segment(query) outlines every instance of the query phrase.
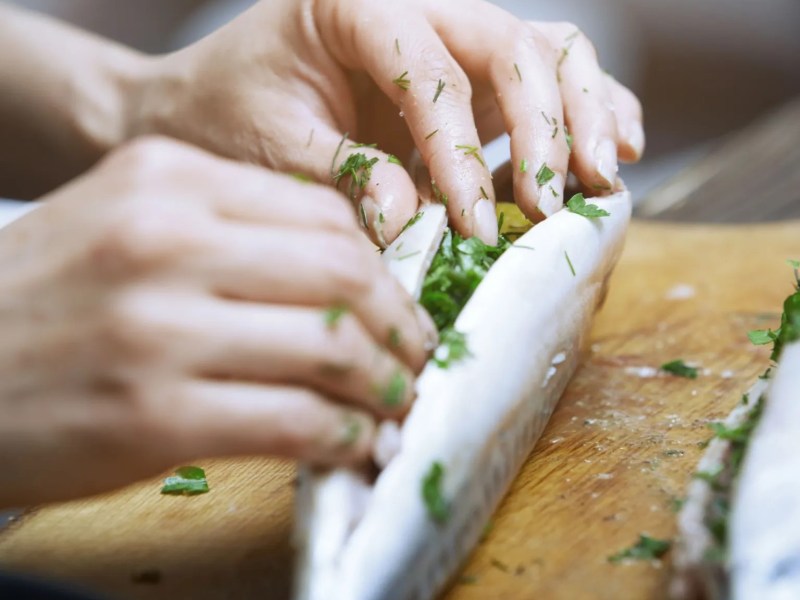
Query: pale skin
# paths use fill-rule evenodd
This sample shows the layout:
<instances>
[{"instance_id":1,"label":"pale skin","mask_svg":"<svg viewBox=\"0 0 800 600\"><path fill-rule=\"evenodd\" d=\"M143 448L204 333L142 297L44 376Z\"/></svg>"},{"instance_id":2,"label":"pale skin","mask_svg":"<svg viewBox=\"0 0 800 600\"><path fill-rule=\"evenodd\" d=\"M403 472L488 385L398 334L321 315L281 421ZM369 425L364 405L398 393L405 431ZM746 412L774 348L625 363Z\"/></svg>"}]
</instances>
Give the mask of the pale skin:
<instances>
[{"instance_id":1,"label":"pale skin","mask_svg":"<svg viewBox=\"0 0 800 600\"><path fill-rule=\"evenodd\" d=\"M38 16L0 5L0 196L44 197L45 206L0 232L3 283L0 397L0 506L63 499L113 488L201 456L275 454L326 464L362 461L371 453L375 419L401 416L413 399L413 382L436 339L431 321L391 279L363 230L380 246L392 241L425 198L446 195L452 227L493 244L497 238L493 183L480 154L481 143L509 130L516 202L531 219L542 219L562 207L565 173L573 170L585 187L601 193L616 186L617 160L637 160L644 147L640 106L634 96L600 69L589 40L570 24L525 23L483 0L364 2L356 0L273 0L262 2L201 42L168 56L147 56ZM338 193L330 189L342 164L357 152L376 161L362 187L343 176ZM425 168L411 176L389 153L406 165L415 148ZM305 183L264 169L305 175L323 185ZM154 134L180 139L204 150L160 138L130 142ZM545 186L536 182L543 164L554 173ZM570 154L564 124L573 138Z\"/></svg>"}]
</instances>

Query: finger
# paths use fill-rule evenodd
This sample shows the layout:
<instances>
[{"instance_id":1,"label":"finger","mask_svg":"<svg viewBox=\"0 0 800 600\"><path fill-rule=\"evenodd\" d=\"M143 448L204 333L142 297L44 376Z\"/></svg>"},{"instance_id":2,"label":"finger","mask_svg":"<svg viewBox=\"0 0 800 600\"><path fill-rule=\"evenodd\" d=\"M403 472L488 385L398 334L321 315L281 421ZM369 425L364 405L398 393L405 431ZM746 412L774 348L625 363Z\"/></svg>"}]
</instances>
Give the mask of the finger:
<instances>
[{"instance_id":1,"label":"finger","mask_svg":"<svg viewBox=\"0 0 800 600\"><path fill-rule=\"evenodd\" d=\"M367 18L357 19L355 29L331 27L326 41L339 60L352 68L364 68L378 86L399 108L407 123L415 143L436 184L442 201L446 202L453 226L465 236L477 235L488 243L497 243L497 228L493 206L494 198L490 175L483 160L471 104L471 85L465 73L450 54L436 32L424 18L410 16L399 6L379 5ZM335 15L322 15L323 19L335 21Z\"/></svg>"},{"instance_id":2,"label":"finger","mask_svg":"<svg viewBox=\"0 0 800 600\"><path fill-rule=\"evenodd\" d=\"M384 267L378 255L362 237L337 233L257 227L238 224L228 224L217 227L205 237L205 250L186 255L179 266L182 274L193 273L218 296L256 302L324 308L345 307L355 315L378 343L385 346L414 370L419 371L427 360L427 353L436 338L435 326L424 311L418 311L414 302Z\"/></svg>"},{"instance_id":3,"label":"finger","mask_svg":"<svg viewBox=\"0 0 800 600\"><path fill-rule=\"evenodd\" d=\"M570 154L566 142L559 89L547 40L538 32L503 10L485 3L468 3L468 5L438 5L431 9L431 20L458 61L479 77L491 80L507 131L511 138L511 157L515 166L514 183L515 199L529 218L537 220L554 213L563 206L563 192Z\"/></svg>"},{"instance_id":4,"label":"finger","mask_svg":"<svg viewBox=\"0 0 800 600\"><path fill-rule=\"evenodd\" d=\"M572 151L572 169L584 185L596 190L609 190L613 187L618 169L616 120L614 114L614 108L605 79L605 75L598 63L595 49L583 33L574 25L564 23L542 26L534 23L536 28L548 37L557 57L557 71L568 129L573 138Z\"/></svg>"},{"instance_id":5,"label":"finger","mask_svg":"<svg viewBox=\"0 0 800 600\"><path fill-rule=\"evenodd\" d=\"M643 153L645 144L645 137L642 122L642 109L641 104L637 98L632 92L609 75L606 75L606 80L615 111L618 135L617 142L620 159L629 162L639 161Z\"/></svg>"},{"instance_id":6,"label":"finger","mask_svg":"<svg viewBox=\"0 0 800 600\"><path fill-rule=\"evenodd\" d=\"M309 386L323 393L364 408L381 416L394 417L404 414L414 396L412 371L374 341L354 315L345 311L332 312L315 309L214 300L203 303L195 303L186 307L187 320L191 312L191 333L196 339L197 347L187 359L189 369L202 377L266 382L278 384Z\"/></svg>"},{"instance_id":7,"label":"finger","mask_svg":"<svg viewBox=\"0 0 800 600\"><path fill-rule=\"evenodd\" d=\"M298 459L322 465L345 464L366 460L369 456L375 433L375 423L369 415L337 404L328 398L305 388L202 380L193 380L185 385L182 396L185 400L185 409L179 425L192 442L188 445L194 455L274 455Z\"/></svg>"}]
</instances>

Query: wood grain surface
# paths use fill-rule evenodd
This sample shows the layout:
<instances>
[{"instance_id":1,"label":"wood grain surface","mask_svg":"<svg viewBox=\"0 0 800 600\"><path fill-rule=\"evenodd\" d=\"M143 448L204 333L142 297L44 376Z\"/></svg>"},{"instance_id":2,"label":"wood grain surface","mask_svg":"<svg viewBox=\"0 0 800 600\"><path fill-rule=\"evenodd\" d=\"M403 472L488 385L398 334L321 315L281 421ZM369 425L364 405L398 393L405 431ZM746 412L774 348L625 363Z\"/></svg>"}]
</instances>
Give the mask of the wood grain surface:
<instances>
[{"instance_id":1,"label":"wood grain surface","mask_svg":"<svg viewBox=\"0 0 800 600\"><path fill-rule=\"evenodd\" d=\"M526 599L652 600L665 598L670 561L612 565L606 557L634 542L641 531L667 539L675 533L673 506L682 493L702 449L698 445L710 437L708 421L724 416L768 363L767 352L748 343L747 330L774 325L792 280L786 258L800 258L800 221L758 226L701 226L634 223L606 303L594 326L592 347L543 436L495 517L492 527L445 598L449 600ZM80 582L118 599L281 600L288 597L291 581L290 538L294 471L290 464L260 459L203 461L213 490L207 495L187 498L160 496L159 481L148 481L104 497L42 508L25 516L0 535L0 568L36 573ZM696 381L653 372L660 364L678 357L702 367Z\"/></svg>"}]
</instances>

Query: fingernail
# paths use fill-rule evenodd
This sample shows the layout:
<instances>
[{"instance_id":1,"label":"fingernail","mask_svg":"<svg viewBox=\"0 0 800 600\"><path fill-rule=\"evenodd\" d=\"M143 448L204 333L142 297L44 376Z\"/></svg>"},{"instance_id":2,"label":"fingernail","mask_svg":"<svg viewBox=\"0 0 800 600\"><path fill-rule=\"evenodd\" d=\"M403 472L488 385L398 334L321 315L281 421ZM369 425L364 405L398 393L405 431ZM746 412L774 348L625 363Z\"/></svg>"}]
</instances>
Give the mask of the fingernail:
<instances>
[{"instance_id":1,"label":"fingernail","mask_svg":"<svg viewBox=\"0 0 800 600\"><path fill-rule=\"evenodd\" d=\"M371 196L364 196L359 205L359 220L363 227L374 234L374 238L381 248L386 248L388 244L384 234L384 227L385 217L377 203Z\"/></svg>"},{"instance_id":2,"label":"fingernail","mask_svg":"<svg viewBox=\"0 0 800 600\"><path fill-rule=\"evenodd\" d=\"M477 202L473 209L474 229L473 233L485 243L491 245L496 245L498 241L498 232L497 221L494 204L488 200L482 199Z\"/></svg>"},{"instance_id":3,"label":"fingernail","mask_svg":"<svg viewBox=\"0 0 800 600\"><path fill-rule=\"evenodd\" d=\"M372 453L374 462L381 468L385 468L389 463L401 450L401 431L399 425L394 421L384 421L378 426Z\"/></svg>"},{"instance_id":4,"label":"fingernail","mask_svg":"<svg viewBox=\"0 0 800 600\"><path fill-rule=\"evenodd\" d=\"M414 303L414 308L416 313L417 319L423 334L424 344L424 348L426 352L431 352L438 346L439 340L438 331L434 322L430 315L421 305Z\"/></svg>"},{"instance_id":5,"label":"fingernail","mask_svg":"<svg viewBox=\"0 0 800 600\"><path fill-rule=\"evenodd\" d=\"M563 207L564 201L563 195L565 186L564 178L561 174L556 173L549 182L540 188L539 193L539 209L547 218L559 211Z\"/></svg>"},{"instance_id":6,"label":"fingernail","mask_svg":"<svg viewBox=\"0 0 800 600\"><path fill-rule=\"evenodd\" d=\"M607 139L600 142L596 147L594 155L597 172L605 181L609 187L613 185L618 170L617 159L617 151L616 144L611 140Z\"/></svg>"},{"instance_id":7,"label":"fingernail","mask_svg":"<svg viewBox=\"0 0 800 600\"><path fill-rule=\"evenodd\" d=\"M627 144L633 148L637 156L641 156L644 150L645 142L645 137L641 122L635 121L628 127L626 138Z\"/></svg>"}]
</instances>

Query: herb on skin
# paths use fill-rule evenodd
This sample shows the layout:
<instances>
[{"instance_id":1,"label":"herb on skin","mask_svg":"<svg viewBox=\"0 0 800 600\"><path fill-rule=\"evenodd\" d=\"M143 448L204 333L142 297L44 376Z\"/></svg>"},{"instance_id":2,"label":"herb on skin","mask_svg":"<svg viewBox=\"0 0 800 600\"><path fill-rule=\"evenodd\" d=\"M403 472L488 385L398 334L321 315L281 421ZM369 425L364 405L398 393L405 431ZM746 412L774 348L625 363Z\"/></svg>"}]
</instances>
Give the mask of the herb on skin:
<instances>
[{"instance_id":1,"label":"herb on skin","mask_svg":"<svg viewBox=\"0 0 800 600\"><path fill-rule=\"evenodd\" d=\"M308 183L313 182L313 180L310 176L303 173L291 173L290 176L296 180L303 183Z\"/></svg>"},{"instance_id":2,"label":"herb on skin","mask_svg":"<svg viewBox=\"0 0 800 600\"><path fill-rule=\"evenodd\" d=\"M161 493L167 495L194 495L203 494L209 492L209 488L205 472L202 468L194 466L185 466L177 469L174 476L167 477L161 490Z\"/></svg>"},{"instance_id":3,"label":"herb on skin","mask_svg":"<svg viewBox=\"0 0 800 600\"><path fill-rule=\"evenodd\" d=\"M336 174L335 166L337 162L338 158L340 152L342 147L349 136L349 132L345 132L342 138L339 143L332 159L331 167L330 172L331 177L335 180Z\"/></svg>"},{"instance_id":4,"label":"herb on skin","mask_svg":"<svg viewBox=\"0 0 800 600\"><path fill-rule=\"evenodd\" d=\"M362 428L361 422L352 413L347 413L344 418L343 423L343 431L340 445L343 447L349 447L355 444L358 440L361 434Z\"/></svg>"},{"instance_id":5,"label":"herb on skin","mask_svg":"<svg viewBox=\"0 0 800 600\"><path fill-rule=\"evenodd\" d=\"M398 55L401 55L401 52L398 38L396 38L395 41L395 48Z\"/></svg>"},{"instance_id":6,"label":"herb on skin","mask_svg":"<svg viewBox=\"0 0 800 600\"><path fill-rule=\"evenodd\" d=\"M698 369L687 365L682 359L677 359L663 364L660 368L661 370L677 376L692 379L696 379L698 376Z\"/></svg>"},{"instance_id":7,"label":"herb on skin","mask_svg":"<svg viewBox=\"0 0 800 600\"><path fill-rule=\"evenodd\" d=\"M433 98L434 105L437 101L443 90L445 86L445 84L443 80L439 79L437 87L435 94Z\"/></svg>"},{"instance_id":8,"label":"herb on skin","mask_svg":"<svg viewBox=\"0 0 800 600\"><path fill-rule=\"evenodd\" d=\"M477 146L463 145L456 145L455 148L457 149L464 150L464 155L473 157L485 168L487 167L483 159Z\"/></svg>"},{"instance_id":9,"label":"herb on skin","mask_svg":"<svg viewBox=\"0 0 800 600\"><path fill-rule=\"evenodd\" d=\"M435 522L440 524L445 522L449 515L449 507L443 496L442 489L442 482L444 475L444 466L438 461L433 463L422 481L422 497L429 515Z\"/></svg>"},{"instance_id":10,"label":"herb on skin","mask_svg":"<svg viewBox=\"0 0 800 600\"><path fill-rule=\"evenodd\" d=\"M557 63L557 80L560 84L562 80L560 70L564 62L568 56L571 48L576 39L580 32L581 31L577 30L565 38L566 46L562 48L560 57Z\"/></svg>"},{"instance_id":11,"label":"herb on skin","mask_svg":"<svg viewBox=\"0 0 800 600\"><path fill-rule=\"evenodd\" d=\"M565 250L564 254L569 267L571 272L573 276L576 276L576 272L571 260L567 252Z\"/></svg>"},{"instance_id":12,"label":"herb on skin","mask_svg":"<svg viewBox=\"0 0 800 600\"><path fill-rule=\"evenodd\" d=\"M437 132L438 134L439 129L436 129L426 135L424 139L427 140L428 140L433 137Z\"/></svg>"},{"instance_id":13,"label":"herb on skin","mask_svg":"<svg viewBox=\"0 0 800 600\"><path fill-rule=\"evenodd\" d=\"M551 139L555 139L555 138L557 135L559 130L557 126L555 126L551 135Z\"/></svg>"},{"instance_id":14,"label":"herb on skin","mask_svg":"<svg viewBox=\"0 0 800 600\"><path fill-rule=\"evenodd\" d=\"M526 159L522 159L520 165L520 173L526 173L528 169L528 162Z\"/></svg>"},{"instance_id":15,"label":"herb on skin","mask_svg":"<svg viewBox=\"0 0 800 600\"><path fill-rule=\"evenodd\" d=\"M489 199L487 194L486 193L485 189L481 186L480 187L481 197L488 200Z\"/></svg>"},{"instance_id":16,"label":"herb on skin","mask_svg":"<svg viewBox=\"0 0 800 600\"><path fill-rule=\"evenodd\" d=\"M366 212L363 203L359 203L359 212L362 224L364 228L368 228L368 224Z\"/></svg>"},{"instance_id":17,"label":"herb on skin","mask_svg":"<svg viewBox=\"0 0 800 600\"><path fill-rule=\"evenodd\" d=\"M570 212L589 218L596 218L610 216L610 213L594 204L587 204L584 195L581 193L573 195L567 203L567 207Z\"/></svg>"},{"instance_id":18,"label":"herb on skin","mask_svg":"<svg viewBox=\"0 0 800 600\"><path fill-rule=\"evenodd\" d=\"M395 260L401 261L417 255L421 254L421 250L417 250L408 254L398 257Z\"/></svg>"},{"instance_id":19,"label":"herb on skin","mask_svg":"<svg viewBox=\"0 0 800 600\"><path fill-rule=\"evenodd\" d=\"M573 146L573 135L569 134L565 126L565 136L568 148L568 149L571 153Z\"/></svg>"},{"instance_id":20,"label":"herb on skin","mask_svg":"<svg viewBox=\"0 0 800 600\"><path fill-rule=\"evenodd\" d=\"M380 160L376 157L369 159L362 153L355 153L350 155L340 167L338 172L334 176L334 181L338 190L341 180L345 177L350 177L349 195L350 199L354 200L357 194L361 192L370 180L373 166Z\"/></svg>"},{"instance_id":21,"label":"herb on skin","mask_svg":"<svg viewBox=\"0 0 800 600\"><path fill-rule=\"evenodd\" d=\"M409 89L411 81L407 77L409 71L405 71L391 82L400 87L403 91L407 91Z\"/></svg>"},{"instance_id":22,"label":"herb on skin","mask_svg":"<svg viewBox=\"0 0 800 600\"><path fill-rule=\"evenodd\" d=\"M399 348L401 344L401 336L399 330L395 327L390 327L388 338L389 342L389 346L392 348Z\"/></svg>"},{"instance_id":23,"label":"herb on skin","mask_svg":"<svg viewBox=\"0 0 800 600\"><path fill-rule=\"evenodd\" d=\"M378 220L381 224L385 223L385 217L383 212L381 211L379 214Z\"/></svg>"},{"instance_id":24,"label":"herb on skin","mask_svg":"<svg viewBox=\"0 0 800 600\"><path fill-rule=\"evenodd\" d=\"M389 154L386 160L390 163L395 164L402 167L403 166L401 161L395 156L391 154Z\"/></svg>"},{"instance_id":25,"label":"herb on skin","mask_svg":"<svg viewBox=\"0 0 800 600\"><path fill-rule=\"evenodd\" d=\"M552 123L549 117L542 111L540 111L540 113L545 121L548 125L551 125Z\"/></svg>"},{"instance_id":26,"label":"herb on skin","mask_svg":"<svg viewBox=\"0 0 800 600\"><path fill-rule=\"evenodd\" d=\"M326 327L330 330L335 330L342 318L348 310L346 306L342 305L336 305L326 310L324 316L324 320Z\"/></svg>"},{"instance_id":27,"label":"herb on skin","mask_svg":"<svg viewBox=\"0 0 800 600\"><path fill-rule=\"evenodd\" d=\"M517 64L518 63L514 63L514 68L516 72L518 78L521 83L522 81L522 76L519 68Z\"/></svg>"},{"instance_id":28,"label":"herb on skin","mask_svg":"<svg viewBox=\"0 0 800 600\"><path fill-rule=\"evenodd\" d=\"M401 371L395 371L389 381L382 393L382 401L385 406L394 407L401 405L403 401L406 389L406 381Z\"/></svg>"},{"instance_id":29,"label":"herb on skin","mask_svg":"<svg viewBox=\"0 0 800 600\"><path fill-rule=\"evenodd\" d=\"M551 186L549 186L549 190L550 190L552 195L557 198L558 196L558 194L555 189Z\"/></svg>"},{"instance_id":30,"label":"herb on skin","mask_svg":"<svg viewBox=\"0 0 800 600\"><path fill-rule=\"evenodd\" d=\"M445 206L449 205L448 204L448 196L441 191L437 184L435 180L431 180L431 184L433 193L436 200Z\"/></svg>"},{"instance_id":31,"label":"herb on skin","mask_svg":"<svg viewBox=\"0 0 800 600\"><path fill-rule=\"evenodd\" d=\"M555 174L544 162L536 174L536 181L539 186L543 186L551 180L552 180Z\"/></svg>"},{"instance_id":32,"label":"herb on skin","mask_svg":"<svg viewBox=\"0 0 800 600\"><path fill-rule=\"evenodd\" d=\"M354 143L349 146L350 149L366 148L370 148L374 149L377 148L377 143Z\"/></svg>"},{"instance_id":33,"label":"herb on skin","mask_svg":"<svg viewBox=\"0 0 800 600\"><path fill-rule=\"evenodd\" d=\"M612 563L619 563L626 559L637 560L655 560L660 558L668 552L671 546L671 541L653 538L645 534L640 534L636 544L613 555L608 557L608 561Z\"/></svg>"}]
</instances>

